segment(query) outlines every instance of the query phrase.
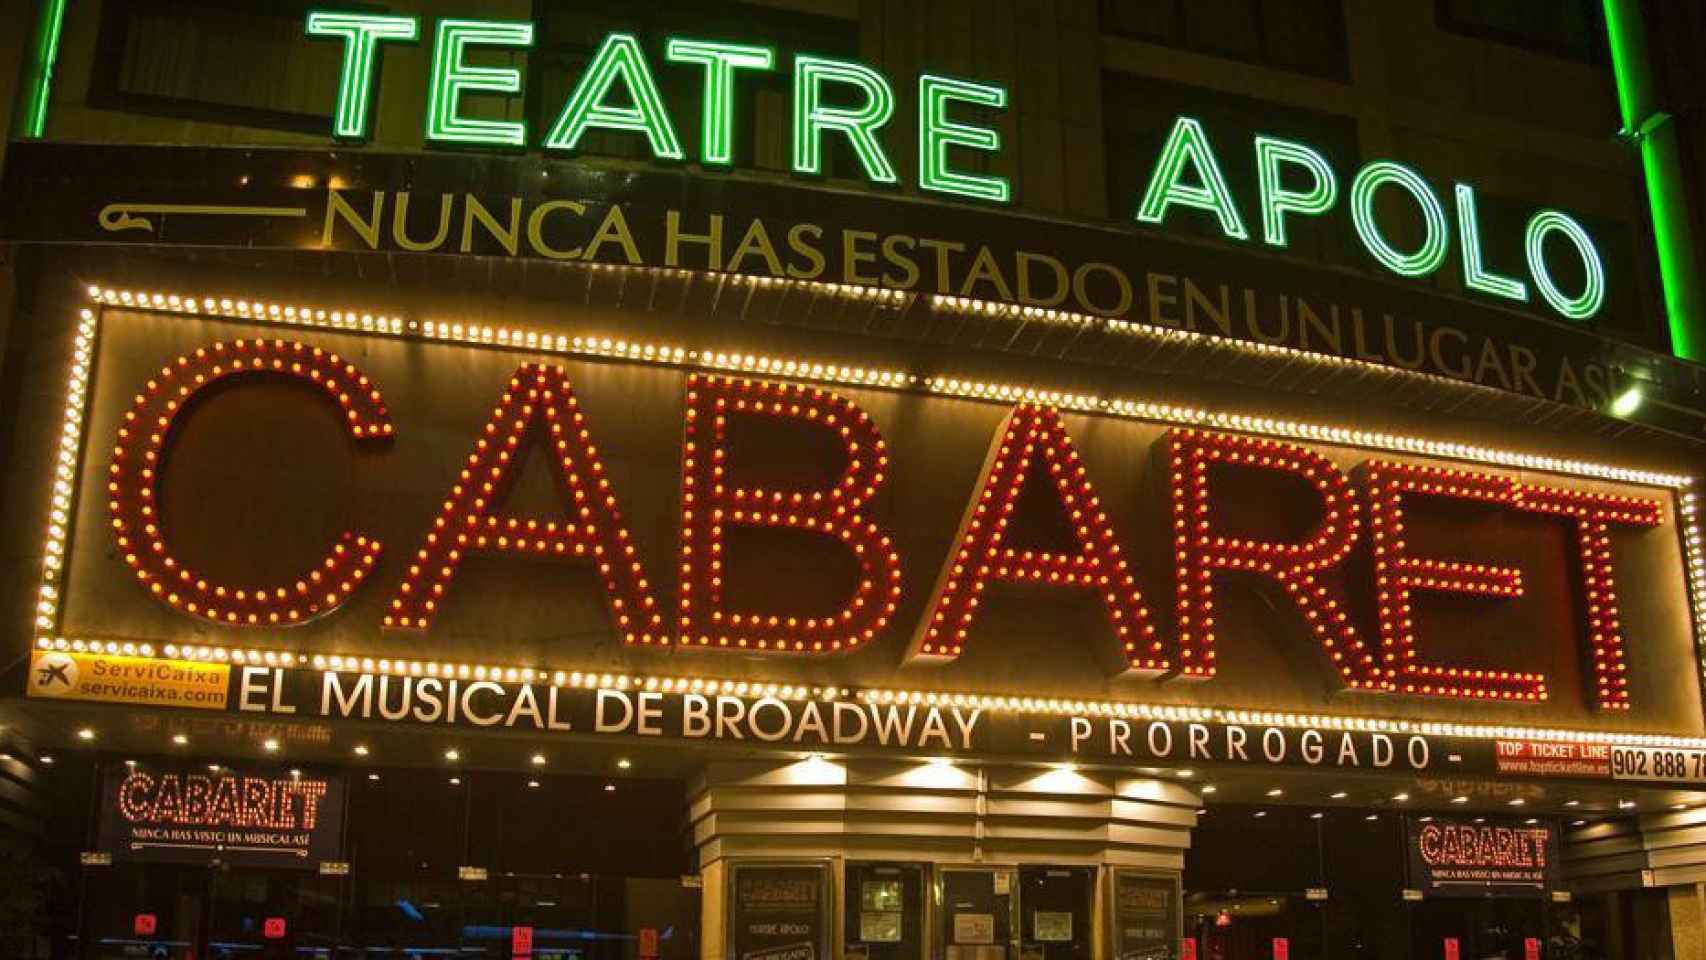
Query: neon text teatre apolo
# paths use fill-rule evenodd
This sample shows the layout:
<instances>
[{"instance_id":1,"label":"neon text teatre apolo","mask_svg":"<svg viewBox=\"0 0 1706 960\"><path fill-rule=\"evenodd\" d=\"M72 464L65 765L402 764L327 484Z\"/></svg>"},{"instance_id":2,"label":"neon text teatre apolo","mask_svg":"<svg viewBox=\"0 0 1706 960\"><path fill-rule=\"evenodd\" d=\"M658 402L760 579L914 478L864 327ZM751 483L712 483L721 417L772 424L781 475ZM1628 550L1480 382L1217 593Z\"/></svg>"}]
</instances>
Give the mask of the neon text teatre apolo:
<instances>
[{"instance_id":1,"label":"neon text teatre apolo","mask_svg":"<svg viewBox=\"0 0 1706 960\"><path fill-rule=\"evenodd\" d=\"M1600 710L1626 710L1630 703L1611 537L1663 525L1667 511L1660 500L1570 488L1460 468L1372 459L1359 466L1360 482L1320 452L1289 442L1186 428L1169 430L1162 441L1172 528L1174 631L1158 630L1127 553L1056 407L1028 402L1010 408L998 430L909 647L910 659L955 660L976 637L980 602L987 589L1015 583L1079 593L1096 601L1128 670L1148 676L1208 679L1216 674L1215 616L1224 573L1240 573L1280 588L1343 685L1378 692L1530 702L1550 696L1544 673L1473 668L1432 656L1412 617L1412 598L1424 591L1499 599L1521 596L1526 587L1522 568L1425 553L1405 538L1406 502L1422 496L1553 518L1564 527L1581 615L1576 643L1584 643L1586 685ZM699 373L685 375L677 550L678 592L668 610L647 571L664 558L641 556L566 368L529 361L512 374L430 523L387 574L384 630L426 631L452 595L460 562L481 553L535 556L592 566L606 596L616 631L627 643L822 656L861 647L890 627L902 594L901 561L894 539L869 507L889 476L888 447L875 421L851 399L815 386ZM349 530L300 576L259 588L224 583L183 564L160 517L163 455L181 414L218 399L234 378L287 378L331 403L354 444L383 452L396 430L378 385L350 360L305 342L256 339L214 343L177 358L139 387L108 464L109 513L119 555L151 596L188 616L232 628L286 628L334 611L380 569L381 545L369 534ZM802 531L855 561L855 583L840 608L809 617L730 608L723 594L726 535L737 527ZM730 424L747 418L823 432L842 449L834 482L749 486L740 477ZM1216 476L1229 468L1309 491L1318 516L1297 539L1256 536L1227 523ZM518 516L506 506L520 463L537 447L565 492L558 516ZM1043 550L1020 542L1007 528L1022 496L1052 498L1068 521L1057 545ZM1347 592L1365 578L1373 592L1377 638L1358 631ZM1367 564L1346 562L1361 543Z\"/></svg>"},{"instance_id":2,"label":"neon text teatre apolo","mask_svg":"<svg viewBox=\"0 0 1706 960\"><path fill-rule=\"evenodd\" d=\"M900 177L881 136L898 110L894 86L879 70L855 61L796 53L789 65L769 46L671 36L662 47L667 73L659 73L636 35L606 34L547 132L530 131L522 120L475 118L462 112L465 94L513 98L523 93L520 69L470 63L470 49L525 51L534 45L535 25L530 21L444 18L435 23L424 128L427 144L517 149L536 146L548 152L574 154L590 131L604 131L636 137L655 160L724 168L734 164L736 135L738 91L760 76L791 67L790 170L806 177L823 175L825 146L833 136L849 148L863 177L876 184L896 184ZM1527 304L1532 292L1567 320L1591 319L1604 305L1606 280L1600 255L1587 229L1566 212L1545 208L1530 215L1523 233L1527 280L1498 271L1483 253L1475 192L1469 184L1453 184L1451 215L1434 187L1413 169L1389 159L1365 162L1349 180L1347 205L1355 232L1368 255L1382 268L1401 277L1426 277L1443 267L1456 232L1464 285L1480 295ZM999 84L925 73L917 81L917 188L927 192L1004 203L1014 195L1009 177L964 169L965 151L998 152L1002 141L998 129L953 114L1006 109L1009 91ZM1154 163L1134 219L1159 226L1176 206L1211 219L1230 240L1249 241L1253 233L1223 174L1223 164L1200 121L1178 117ZM424 32L417 16L314 10L304 22L308 36L342 41L343 60L332 134L348 142L367 140L381 44L416 43ZM1257 135L1252 146L1262 241L1275 248L1288 246L1288 219L1323 216L1339 205L1341 176L1323 154L1306 143ZM657 79L696 75L701 89L698 152L689 158ZM1402 194L1421 225L1421 241L1411 247L1393 240L1394 225L1380 223L1377 198L1382 192ZM1579 277L1564 283L1553 275L1545 248L1554 239L1567 246L1580 264Z\"/></svg>"}]
</instances>

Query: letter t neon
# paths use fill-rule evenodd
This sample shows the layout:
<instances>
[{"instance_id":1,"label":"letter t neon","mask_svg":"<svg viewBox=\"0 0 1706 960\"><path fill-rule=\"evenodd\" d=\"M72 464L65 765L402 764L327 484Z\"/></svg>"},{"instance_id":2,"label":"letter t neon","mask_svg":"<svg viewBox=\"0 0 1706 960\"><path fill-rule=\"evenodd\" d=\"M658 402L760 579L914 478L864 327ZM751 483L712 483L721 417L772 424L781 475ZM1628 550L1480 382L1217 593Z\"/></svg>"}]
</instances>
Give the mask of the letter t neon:
<instances>
[{"instance_id":1,"label":"letter t neon","mask_svg":"<svg viewBox=\"0 0 1706 960\"><path fill-rule=\"evenodd\" d=\"M415 17L321 11L311 11L306 18L305 33L313 37L339 37L344 39L344 53L332 133L338 139L366 141L375 59L378 43L385 40L415 42L419 35L418 21Z\"/></svg>"},{"instance_id":2,"label":"letter t neon","mask_svg":"<svg viewBox=\"0 0 1706 960\"><path fill-rule=\"evenodd\" d=\"M774 51L769 48L671 37L667 44L667 56L670 61L701 64L705 70L700 163L727 165L733 163L734 75L735 69L773 70L775 60Z\"/></svg>"}]
</instances>

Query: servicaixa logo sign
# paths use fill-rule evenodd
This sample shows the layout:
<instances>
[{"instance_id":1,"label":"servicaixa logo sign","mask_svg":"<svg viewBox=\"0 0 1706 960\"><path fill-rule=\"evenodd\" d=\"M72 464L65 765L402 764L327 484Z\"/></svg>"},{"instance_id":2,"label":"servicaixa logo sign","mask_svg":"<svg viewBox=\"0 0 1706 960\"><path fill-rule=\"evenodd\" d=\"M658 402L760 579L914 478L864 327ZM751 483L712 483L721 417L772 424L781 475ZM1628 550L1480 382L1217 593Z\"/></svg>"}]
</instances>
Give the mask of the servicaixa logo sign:
<instances>
[{"instance_id":1,"label":"servicaixa logo sign","mask_svg":"<svg viewBox=\"0 0 1706 960\"><path fill-rule=\"evenodd\" d=\"M733 163L736 91L743 77L792 68L791 170L802 175L820 175L826 138L840 137L851 149L865 178L887 185L900 179L878 133L895 120L897 98L889 78L865 64L798 52L787 67L770 47L681 37L667 39L664 59L697 72L702 89L699 146L691 159L681 142L647 54L634 34L607 34L543 138L521 121L471 118L461 111L465 93L514 98L522 92L523 76L516 68L473 65L467 60L470 47L525 49L534 45L534 24L528 21L443 19L436 21L424 130L428 143L576 152L589 130L618 131L644 139L655 159L725 167ZM1605 274L1595 243L1578 221L1559 210L1539 210L1530 217L1525 230L1526 279L1498 272L1483 256L1473 187L1454 183L1451 210L1422 175L1397 162L1373 159L1351 176L1346 204L1361 244L1382 267L1403 277L1426 277L1446 263L1455 227L1466 287L1494 297L1527 303L1534 292L1561 316L1578 321L1592 318L1604 304ZM997 202L1010 201L1013 187L1007 177L954 168L953 150L1000 151L998 130L951 116L955 108L1005 109L1009 96L1005 86L926 73L918 77L917 118L918 184L921 190ZM1198 120L1179 117L1160 151L1135 216L1139 222L1161 225L1175 206L1214 216L1226 237L1247 242L1253 233L1222 172L1223 163ZM1320 152L1303 143L1259 135L1253 144L1262 242L1285 248L1288 218L1323 216L1340 205L1341 176ZM418 17L316 10L305 21L309 36L342 39L345 51L332 133L343 140L364 141L368 136L376 53L381 43L417 42L422 30ZM1420 211L1421 237L1418 243L1395 241L1376 214L1377 198L1383 191L1401 194ZM1581 263L1580 273L1560 283L1544 255L1549 241L1566 244Z\"/></svg>"}]
</instances>

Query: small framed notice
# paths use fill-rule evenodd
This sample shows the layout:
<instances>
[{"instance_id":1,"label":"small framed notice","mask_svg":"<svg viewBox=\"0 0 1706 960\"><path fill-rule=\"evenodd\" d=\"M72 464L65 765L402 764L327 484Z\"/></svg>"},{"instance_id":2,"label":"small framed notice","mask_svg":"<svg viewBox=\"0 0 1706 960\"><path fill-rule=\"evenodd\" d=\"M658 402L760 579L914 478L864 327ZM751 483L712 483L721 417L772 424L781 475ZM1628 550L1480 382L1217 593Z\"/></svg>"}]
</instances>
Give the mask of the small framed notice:
<instances>
[{"instance_id":1,"label":"small framed notice","mask_svg":"<svg viewBox=\"0 0 1706 960\"><path fill-rule=\"evenodd\" d=\"M1036 939L1041 942L1072 942L1072 914L1068 911L1035 911L1033 919L1033 927Z\"/></svg>"},{"instance_id":2,"label":"small framed notice","mask_svg":"<svg viewBox=\"0 0 1706 960\"><path fill-rule=\"evenodd\" d=\"M956 913L953 917L953 939L956 944L975 945L994 943L995 919L993 914L985 913Z\"/></svg>"}]
</instances>

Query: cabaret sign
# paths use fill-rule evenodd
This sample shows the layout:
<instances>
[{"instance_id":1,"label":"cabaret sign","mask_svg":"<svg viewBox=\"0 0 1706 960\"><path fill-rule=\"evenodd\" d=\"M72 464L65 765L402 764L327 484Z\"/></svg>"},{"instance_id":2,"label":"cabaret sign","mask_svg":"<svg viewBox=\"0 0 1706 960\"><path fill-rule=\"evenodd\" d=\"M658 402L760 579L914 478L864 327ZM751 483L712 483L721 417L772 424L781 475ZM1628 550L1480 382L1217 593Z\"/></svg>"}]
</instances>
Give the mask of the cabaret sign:
<instances>
[{"instance_id":1,"label":"cabaret sign","mask_svg":"<svg viewBox=\"0 0 1706 960\"><path fill-rule=\"evenodd\" d=\"M120 859L204 863L212 861L258 865L293 865L311 869L319 859L336 859L341 842L342 780L334 777L215 766L205 769L172 766L161 768L134 763L108 765L104 772L100 845Z\"/></svg>"},{"instance_id":2,"label":"cabaret sign","mask_svg":"<svg viewBox=\"0 0 1706 960\"><path fill-rule=\"evenodd\" d=\"M535 24L524 20L442 18L434 22L424 131L428 145L509 149L537 147L548 153L574 155L590 131L631 135L657 161L727 168L735 162L736 111L740 89L780 70L791 71L791 172L821 177L828 143L845 144L867 181L888 186L901 179L883 140L899 103L892 80L868 64L800 52L788 62L769 46L674 36L650 54L637 35L617 32L605 35L548 131L529 130L523 120L477 118L464 111L465 96L518 98L525 78L518 68L476 65L468 60L472 50L526 51L535 44ZM1343 208L1369 258L1387 273L1409 278L1429 277L1444 266L1455 243L1467 289L1515 305L1537 299L1566 319L1584 321L1597 315L1605 303L1606 274L1595 241L1576 218L1553 208L1533 212L1523 231L1524 264L1493 264L1484 251L1475 189L1455 182L1446 197L1417 171L1393 160L1373 159L1347 175L1309 144L1270 136L1255 136L1242 163L1256 172L1257 197L1236 197L1224 173L1230 160L1197 118L1178 116L1154 162L1135 216L1136 223L1161 226L1179 209L1215 224L1230 241L1251 242L1258 228L1263 245L1288 247L1288 223L1332 213ZM922 191L996 203L1010 202L1015 188L1007 176L970 170L965 154L1001 151L1000 131L965 114L1005 110L1010 95L1004 85L925 72L916 81L917 186ZM369 137L381 46L420 42L427 28L417 16L353 11L312 11L304 21L307 36L342 44L343 58L331 135L362 143ZM700 143L690 155L662 91L675 72L698 86ZM1381 219L1382 195L1397 196L1422 226L1419 243L1394 240L1406 231ZM1571 260L1567 278L1555 275L1551 247Z\"/></svg>"},{"instance_id":3,"label":"cabaret sign","mask_svg":"<svg viewBox=\"0 0 1706 960\"><path fill-rule=\"evenodd\" d=\"M1366 692L1534 704L1553 695L1543 669L1494 669L1457 661L1437 644L1450 638L1414 615L1420 597L1444 595L1506 605L1537 589L1566 599L1583 661L1583 704L1605 712L1632 706L1616 546L1666 522L1664 500L1555 481L1374 455L1349 468L1310 445L1182 426L1162 431L1151 452L1165 487L1158 508L1172 532L1165 548L1140 550L1109 510L1060 408L1026 401L1005 409L963 508L932 587L903 575L903 548L881 496L899 464L879 423L859 402L835 390L804 383L690 372L682 376L674 553L645 555L625 518L628 491L618 488L568 367L535 361L514 368L469 444L430 513L402 537L349 528L297 575L272 583L242 583L185 563L162 505L177 473L161 469L184 412L227 403L232 383L263 377L293 385L335 409L354 456L391 457L412 426L407 410L392 416L379 383L352 359L310 342L237 338L196 347L136 385L102 469L108 534L138 588L176 616L238 635L300 630L346 608L371 611L372 620L351 629L424 636L457 604L475 600L457 587L461 565L472 556L521 558L593 571L614 633L633 649L681 647L804 659L835 657L899 633L909 661L950 664L979 643L987 593L1012 588L1080 599L1098 614L1103 651L1129 675L1208 682L1218 674L1217 616L1232 577L1262 585L1301 623L1333 682ZM852 570L839 605L807 615L778 608L774 590L752 605L728 594L730 544L752 530L806 535L815 562ZM1532 570L1409 539L1418 505L1444 502L1559 529L1559 563ZM748 475L737 433L778 428L822 440L786 448L822 452L822 481L768 481ZM546 514L516 510L510 500L528 453L539 455L557 480L557 508ZM1292 533L1246 529L1250 508L1287 492L1299 497L1307 527ZM1044 502L1065 521L1046 543L1029 539L1021 515L1031 502ZM1139 576L1171 584L1171 597L1146 596ZM924 613L903 623L903 605L916 589ZM962 738L962 717L943 717L941 736ZM455 712L458 701L439 688L431 710ZM672 596L654 575L667 566L678 572ZM1128 744L1142 740L1129 731L1095 734ZM1318 743L1290 745L1305 754L1332 749ZM469 717L474 688L464 686L462 710ZM1171 571L1139 569L1164 556ZM379 602L350 606L363 593Z\"/></svg>"},{"instance_id":4,"label":"cabaret sign","mask_svg":"<svg viewBox=\"0 0 1706 960\"><path fill-rule=\"evenodd\" d=\"M1559 872L1556 829L1552 824L1529 821L1524 824L1450 821L1437 818L1418 818L1408 822L1408 843L1410 855L1410 887L1434 896L1543 896L1546 890L1558 884Z\"/></svg>"}]
</instances>

